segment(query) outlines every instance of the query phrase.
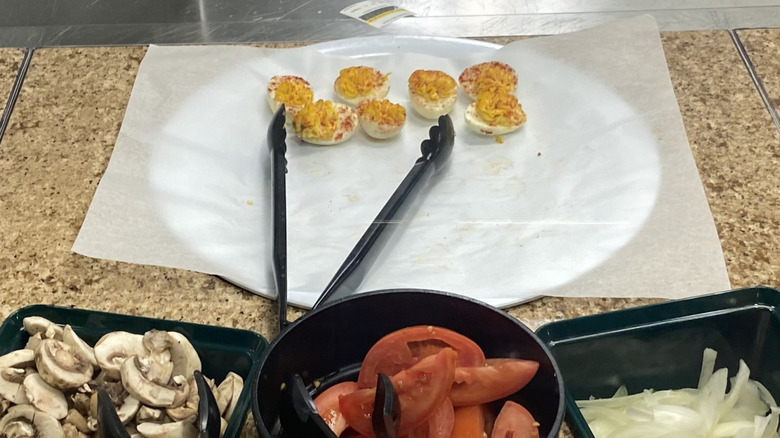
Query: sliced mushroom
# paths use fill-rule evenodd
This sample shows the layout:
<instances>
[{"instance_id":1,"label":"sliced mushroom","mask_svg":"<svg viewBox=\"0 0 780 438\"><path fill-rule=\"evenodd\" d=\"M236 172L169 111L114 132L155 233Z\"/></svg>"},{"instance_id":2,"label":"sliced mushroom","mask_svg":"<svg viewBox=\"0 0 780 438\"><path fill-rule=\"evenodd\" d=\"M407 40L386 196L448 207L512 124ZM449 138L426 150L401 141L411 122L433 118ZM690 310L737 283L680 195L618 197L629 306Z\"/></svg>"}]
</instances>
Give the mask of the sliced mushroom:
<instances>
[{"instance_id":1,"label":"sliced mushroom","mask_svg":"<svg viewBox=\"0 0 780 438\"><path fill-rule=\"evenodd\" d=\"M22 384L24 379L26 376L25 370L20 368L13 368L9 367L0 369L0 395L5 399L9 400L13 403L19 405L28 404L29 400Z\"/></svg>"},{"instance_id":2,"label":"sliced mushroom","mask_svg":"<svg viewBox=\"0 0 780 438\"><path fill-rule=\"evenodd\" d=\"M192 421L196 418L198 410L198 404L200 399L194 375L187 380L189 389L187 398L184 404L178 407L166 409L166 412L169 417L175 421Z\"/></svg>"},{"instance_id":3,"label":"sliced mushroom","mask_svg":"<svg viewBox=\"0 0 780 438\"><path fill-rule=\"evenodd\" d=\"M182 422L174 422L161 424L157 423L146 423L138 424L136 427L139 433L148 438L198 438L198 431L192 423Z\"/></svg>"},{"instance_id":4,"label":"sliced mushroom","mask_svg":"<svg viewBox=\"0 0 780 438\"><path fill-rule=\"evenodd\" d=\"M200 371L202 366L198 353L186 337L182 333L171 331L168 333L175 341L170 348L171 354L171 359L174 364L173 375L192 376L195 370Z\"/></svg>"},{"instance_id":5,"label":"sliced mushroom","mask_svg":"<svg viewBox=\"0 0 780 438\"><path fill-rule=\"evenodd\" d=\"M101 368L107 375L116 380L120 379L120 368L123 362L129 357L135 355L144 355L146 351L143 344L143 336L122 331L117 331L108 333L98 340L94 347L94 352L96 360Z\"/></svg>"},{"instance_id":6,"label":"sliced mushroom","mask_svg":"<svg viewBox=\"0 0 780 438\"><path fill-rule=\"evenodd\" d=\"M117 413L122 423L125 424L129 423L135 416L141 407L140 401L136 398L132 396L128 395L119 406L117 410Z\"/></svg>"},{"instance_id":7,"label":"sliced mushroom","mask_svg":"<svg viewBox=\"0 0 780 438\"><path fill-rule=\"evenodd\" d=\"M9 400L3 399L5 398L0 397L0 416L1 416L7 411L9 407L13 405L13 403Z\"/></svg>"},{"instance_id":8,"label":"sliced mushroom","mask_svg":"<svg viewBox=\"0 0 780 438\"><path fill-rule=\"evenodd\" d=\"M162 409L153 408L146 406L141 406L137 413L135 418L137 423L154 422L163 422L165 415L165 411Z\"/></svg>"},{"instance_id":9,"label":"sliced mushroom","mask_svg":"<svg viewBox=\"0 0 780 438\"><path fill-rule=\"evenodd\" d=\"M23 325L31 337L39 333L45 339L53 339L62 340L63 331L62 327L59 326L45 318L37 316L23 318Z\"/></svg>"},{"instance_id":10,"label":"sliced mushroom","mask_svg":"<svg viewBox=\"0 0 780 438\"><path fill-rule=\"evenodd\" d=\"M221 413L225 419L230 420L231 417L238 403L239 398L245 382L241 376L233 372L229 372L223 382L218 386L217 391L223 400L228 400L228 402L224 409Z\"/></svg>"},{"instance_id":11,"label":"sliced mushroom","mask_svg":"<svg viewBox=\"0 0 780 438\"><path fill-rule=\"evenodd\" d=\"M75 333L70 325L65 325L62 337L63 342L72 347L75 353L83 359L87 361L94 367L99 367L95 356L94 349L91 347Z\"/></svg>"},{"instance_id":12,"label":"sliced mushroom","mask_svg":"<svg viewBox=\"0 0 780 438\"><path fill-rule=\"evenodd\" d=\"M0 357L0 368L6 368L10 367L19 368L24 368L34 364L35 352L24 348L19 350L15 350Z\"/></svg>"},{"instance_id":13,"label":"sliced mushroom","mask_svg":"<svg viewBox=\"0 0 780 438\"><path fill-rule=\"evenodd\" d=\"M28 350L32 350L33 351L37 350L38 347L42 338L41 334L40 333L36 333L36 334L29 337L27 342L24 348Z\"/></svg>"},{"instance_id":14,"label":"sliced mushroom","mask_svg":"<svg viewBox=\"0 0 780 438\"><path fill-rule=\"evenodd\" d=\"M68 411L68 405L67 400L63 392L44 381L38 372L25 377L23 384L27 397L32 405L39 410L47 413L59 420L66 418Z\"/></svg>"},{"instance_id":15,"label":"sliced mushroom","mask_svg":"<svg viewBox=\"0 0 780 438\"><path fill-rule=\"evenodd\" d=\"M75 425L66 423L62 425L63 433L64 438L90 438L87 434L80 431Z\"/></svg>"},{"instance_id":16,"label":"sliced mushroom","mask_svg":"<svg viewBox=\"0 0 780 438\"><path fill-rule=\"evenodd\" d=\"M186 401L189 390L186 379L180 376L175 376L172 380L175 385L162 385L152 382L146 377L145 373L149 368L151 362L148 358L144 358L137 356L131 356L121 366L121 375L122 383L130 394L145 404L152 407L177 407L182 405Z\"/></svg>"},{"instance_id":17,"label":"sliced mushroom","mask_svg":"<svg viewBox=\"0 0 780 438\"><path fill-rule=\"evenodd\" d=\"M32 405L26 404L11 406L6 414L0 421L0 436L9 436L51 438L64 438L64 432L59 422L49 414L36 410Z\"/></svg>"},{"instance_id":18,"label":"sliced mushroom","mask_svg":"<svg viewBox=\"0 0 780 438\"><path fill-rule=\"evenodd\" d=\"M88 426L87 419L81 412L74 408L69 410L68 413L63 421L64 425L70 424L71 425L81 432L87 434L94 431Z\"/></svg>"},{"instance_id":19,"label":"sliced mushroom","mask_svg":"<svg viewBox=\"0 0 780 438\"><path fill-rule=\"evenodd\" d=\"M52 386L61 389L77 388L88 382L92 377L93 373L93 369L92 365L75 354L73 348L61 341L50 339L43 339L36 353L35 361L38 371L43 379Z\"/></svg>"}]
</instances>

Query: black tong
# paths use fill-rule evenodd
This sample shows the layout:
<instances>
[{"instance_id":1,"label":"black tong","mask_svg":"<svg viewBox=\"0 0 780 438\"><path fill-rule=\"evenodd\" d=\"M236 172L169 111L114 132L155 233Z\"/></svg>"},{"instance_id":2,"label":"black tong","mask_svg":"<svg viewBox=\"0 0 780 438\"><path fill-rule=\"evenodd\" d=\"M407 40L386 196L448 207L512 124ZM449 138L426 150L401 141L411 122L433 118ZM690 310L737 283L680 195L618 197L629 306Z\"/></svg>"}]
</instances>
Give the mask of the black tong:
<instances>
[{"instance_id":1,"label":"black tong","mask_svg":"<svg viewBox=\"0 0 780 438\"><path fill-rule=\"evenodd\" d=\"M429 128L429 138L421 143L421 155L340 267L314 305L313 310L327 302L349 296L357 290L370 266L375 260L390 227L397 224L397 218L403 214L403 207L419 194L433 176L446 166L454 144L454 129L451 119L447 115L439 117L438 124ZM280 332L289 325L286 316L287 303L286 204L286 149L285 108L283 104L276 112L269 127L267 136L271 162L273 225L273 238L272 255L274 280L278 298ZM299 375L290 373L286 377L279 408L280 423L288 436L318 438L335 438L334 434L318 414L308 389ZM400 408L397 395L388 377L379 375L372 422L377 438L395 438L399 422Z\"/></svg>"}]
</instances>

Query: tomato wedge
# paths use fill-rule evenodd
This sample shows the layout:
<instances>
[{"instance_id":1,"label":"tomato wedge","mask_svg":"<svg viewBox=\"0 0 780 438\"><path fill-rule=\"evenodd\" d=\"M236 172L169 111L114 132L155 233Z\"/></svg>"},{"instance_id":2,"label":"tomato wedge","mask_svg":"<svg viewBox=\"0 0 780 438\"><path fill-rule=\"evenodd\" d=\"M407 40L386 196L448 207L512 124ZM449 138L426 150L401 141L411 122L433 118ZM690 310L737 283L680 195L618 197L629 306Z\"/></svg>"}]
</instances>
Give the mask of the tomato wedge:
<instances>
[{"instance_id":1,"label":"tomato wedge","mask_svg":"<svg viewBox=\"0 0 780 438\"><path fill-rule=\"evenodd\" d=\"M339 405L339 396L349 394L359 389L356 382L341 382L327 389L318 395L314 400L315 405L319 414L332 431L338 436L347 428L347 423L342 414Z\"/></svg>"},{"instance_id":2,"label":"tomato wedge","mask_svg":"<svg viewBox=\"0 0 780 438\"><path fill-rule=\"evenodd\" d=\"M450 400L447 397L431 415L426 423L413 430L406 438L451 438L454 425L454 409Z\"/></svg>"},{"instance_id":3,"label":"tomato wedge","mask_svg":"<svg viewBox=\"0 0 780 438\"><path fill-rule=\"evenodd\" d=\"M467 406L459 407L454 410L454 427L450 438L483 438L486 436L485 431L485 407L482 405L476 405L474 406Z\"/></svg>"},{"instance_id":4,"label":"tomato wedge","mask_svg":"<svg viewBox=\"0 0 780 438\"><path fill-rule=\"evenodd\" d=\"M455 382L452 387L450 398L454 407L477 405L497 400L513 394L525 386L535 375L539 367L539 363L534 361L519 359L488 359L485 366L469 367L457 367L455 374Z\"/></svg>"},{"instance_id":5,"label":"tomato wedge","mask_svg":"<svg viewBox=\"0 0 780 438\"><path fill-rule=\"evenodd\" d=\"M468 367L485 365L485 357L480 347L472 340L454 331L441 327L421 325L404 328L388 334L375 343L365 356L358 378L358 384L360 388L372 388L376 383L377 373L382 373L391 376L415 364L425 357L436 354L446 347L452 348L458 355L457 366Z\"/></svg>"},{"instance_id":6,"label":"tomato wedge","mask_svg":"<svg viewBox=\"0 0 780 438\"><path fill-rule=\"evenodd\" d=\"M454 378L457 353L449 348L444 348L437 355L426 357L413 366L396 374L391 377L392 384L398 395L401 411L400 423L398 435L403 436L426 422L439 405L443 403L450 391ZM373 408L376 388L365 388L339 397L339 403L340 409L349 426L361 434L370 437L374 437L371 417Z\"/></svg>"},{"instance_id":7,"label":"tomato wedge","mask_svg":"<svg viewBox=\"0 0 780 438\"><path fill-rule=\"evenodd\" d=\"M508 400L504 405L495 421L491 438L539 438L539 423L537 423L530 412L525 409L522 405Z\"/></svg>"}]
</instances>

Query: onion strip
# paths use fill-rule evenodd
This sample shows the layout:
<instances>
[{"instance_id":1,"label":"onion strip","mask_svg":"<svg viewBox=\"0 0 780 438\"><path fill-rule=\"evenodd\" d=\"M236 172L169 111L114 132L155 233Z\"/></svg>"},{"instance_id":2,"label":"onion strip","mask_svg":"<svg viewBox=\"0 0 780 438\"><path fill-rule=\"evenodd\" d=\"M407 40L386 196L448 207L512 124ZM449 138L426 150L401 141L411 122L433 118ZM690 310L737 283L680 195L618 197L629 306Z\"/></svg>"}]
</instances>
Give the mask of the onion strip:
<instances>
[{"instance_id":1,"label":"onion strip","mask_svg":"<svg viewBox=\"0 0 780 438\"><path fill-rule=\"evenodd\" d=\"M595 438L779 438L780 410L773 396L760 382L750 379L750 371L746 363L740 360L737 374L729 381L727 368L715 369L716 351L707 347L703 354L701 371L697 387L657 391L646 389L639 393L629 395L625 386L620 386L612 397L601 399L592 398L576 401Z\"/></svg>"}]
</instances>

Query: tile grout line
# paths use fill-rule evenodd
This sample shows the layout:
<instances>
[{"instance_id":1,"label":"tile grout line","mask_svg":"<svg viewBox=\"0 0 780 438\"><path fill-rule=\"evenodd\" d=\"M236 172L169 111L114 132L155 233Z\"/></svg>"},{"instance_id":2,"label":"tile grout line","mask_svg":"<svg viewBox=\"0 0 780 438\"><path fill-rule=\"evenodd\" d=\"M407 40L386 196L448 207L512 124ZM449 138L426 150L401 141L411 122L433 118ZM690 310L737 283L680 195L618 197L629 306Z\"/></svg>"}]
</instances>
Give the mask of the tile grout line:
<instances>
[{"instance_id":1,"label":"tile grout line","mask_svg":"<svg viewBox=\"0 0 780 438\"><path fill-rule=\"evenodd\" d=\"M778 131L780 131L780 117L773 105L762 80L758 74L753 63L748 54L742 42L737 33L737 31L743 29L729 29L729 33L744 64L758 92Z\"/></svg>"},{"instance_id":2,"label":"tile grout line","mask_svg":"<svg viewBox=\"0 0 780 438\"><path fill-rule=\"evenodd\" d=\"M32 59L35 48L29 48L25 50L25 54L8 98L6 106L0 118L0 143L1 143L6 129L9 123L14 107L19 95L28 69Z\"/></svg>"}]
</instances>

